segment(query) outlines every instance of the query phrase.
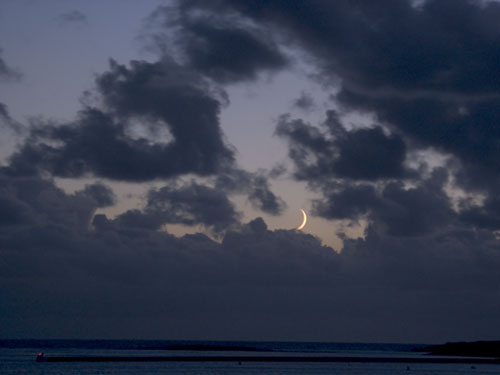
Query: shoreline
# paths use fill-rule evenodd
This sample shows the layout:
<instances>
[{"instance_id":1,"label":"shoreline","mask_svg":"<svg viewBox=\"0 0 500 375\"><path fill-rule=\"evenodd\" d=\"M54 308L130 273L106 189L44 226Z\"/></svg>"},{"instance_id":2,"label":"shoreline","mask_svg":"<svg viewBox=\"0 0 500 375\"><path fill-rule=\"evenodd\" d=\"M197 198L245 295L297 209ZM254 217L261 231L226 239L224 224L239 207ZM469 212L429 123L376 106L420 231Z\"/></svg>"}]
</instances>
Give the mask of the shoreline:
<instances>
[{"instance_id":1,"label":"shoreline","mask_svg":"<svg viewBox=\"0 0 500 375\"><path fill-rule=\"evenodd\" d=\"M316 363L344 363L348 362L359 363L424 363L447 364L489 364L500 365L500 358L473 358L457 357L453 358L435 357L351 357L341 356L337 357L331 356L47 356L39 354L36 358L36 362L144 362L293 362Z\"/></svg>"}]
</instances>

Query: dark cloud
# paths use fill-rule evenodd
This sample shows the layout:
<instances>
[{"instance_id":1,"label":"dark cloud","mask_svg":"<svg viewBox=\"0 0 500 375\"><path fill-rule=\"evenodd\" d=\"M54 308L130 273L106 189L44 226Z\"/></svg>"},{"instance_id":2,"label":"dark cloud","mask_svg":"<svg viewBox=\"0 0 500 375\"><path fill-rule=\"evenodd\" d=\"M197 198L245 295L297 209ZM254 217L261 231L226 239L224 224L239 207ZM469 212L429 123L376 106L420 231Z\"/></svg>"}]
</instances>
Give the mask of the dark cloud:
<instances>
[{"instance_id":1,"label":"dark cloud","mask_svg":"<svg viewBox=\"0 0 500 375\"><path fill-rule=\"evenodd\" d=\"M181 187L167 185L157 190L151 190L148 194L148 199L145 211L145 215L161 216L165 223L176 223L188 225L193 225L202 224L212 229L217 233L239 224L239 216L234 207L224 192L218 189L209 187L192 182L189 184Z\"/></svg>"},{"instance_id":2,"label":"dark cloud","mask_svg":"<svg viewBox=\"0 0 500 375\"><path fill-rule=\"evenodd\" d=\"M373 180L391 178L400 178L411 175L404 164L406 157L406 145L402 138L393 134L387 136L381 127L363 128L351 130L346 130L339 122L335 112L329 111L327 119L323 125L324 131L300 120L292 120L287 117L282 117L276 129L276 134L289 142L289 155L294 162L296 169L296 177L305 180L327 180L334 177L358 180Z\"/></svg>"},{"instance_id":3,"label":"dark cloud","mask_svg":"<svg viewBox=\"0 0 500 375\"><path fill-rule=\"evenodd\" d=\"M237 18L224 19L208 12L203 13L190 11L189 7L184 7L180 1L177 8L171 7L161 7L156 10L153 16L154 21L160 19L168 34L175 34L174 42L169 46L170 50L173 43L177 52L186 65L219 82L224 83L255 80L261 71L275 71L284 68L287 64L287 59L281 52L270 36L257 28L250 28L239 23ZM164 43L162 36L157 36L156 42Z\"/></svg>"},{"instance_id":4,"label":"dark cloud","mask_svg":"<svg viewBox=\"0 0 500 375\"><path fill-rule=\"evenodd\" d=\"M364 239L351 240L345 239L343 255L351 273L359 275L356 285L364 285L367 279L377 285L383 285L384 293L389 293L385 299L379 292L376 299L382 303L394 303L393 297L399 300L401 309L395 306L390 309L394 317L405 312L415 313L413 323L401 326L401 331L411 330L413 336L419 336L417 330L425 326L434 326L436 336L455 337L458 326L463 326L462 334L469 334L473 337L480 337L485 334L474 333L472 327L475 317L474 311L481 310L489 303L483 298L492 298L496 293L496 276L489 272L497 265L498 244L491 233L483 231L472 231L464 227L456 227L451 230L439 231L431 235L418 237L387 237L379 234L375 231L369 231ZM374 319L378 320L385 310L383 306L376 303ZM460 310L460 302L454 298L458 292L464 297L461 313L457 316L454 312ZM402 293L394 293L394 289L400 289ZM455 328L450 325L453 320ZM485 262L492 262L488 266Z\"/></svg>"},{"instance_id":5,"label":"dark cloud","mask_svg":"<svg viewBox=\"0 0 500 375\"><path fill-rule=\"evenodd\" d=\"M377 4L362 0L354 2L346 0L333 2L311 1L294 4L291 8L286 1L260 1L244 2L218 1L207 3L197 0L182 3L187 7L207 9L224 14L221 9L233 9L243 16L251 17L254 21L288 37L318 58L318 64L329 74L340 75L347 86L351 85L366 88L382 88L430 90L445 90L475 92L496 92L500 76L495 71L498 55L497 41L500 31L496 18L500 15L500 6L495 2L485 3L465 0L427 1L415 8L410 1L385 0Z\"/></svg>"},{"instance_id":6,"label":"dark cloud","mask_svg":"<svg viewBox=\"0 0 500 375\"><path fill-rule=\"evenodd\" d=\"M271 191L268 177L262 173L250 173L237 168L232 147L226 143L219 122L219 111L227 101L227 96L223 90L210 84L197 72L165 58L157 62L132 61L128 67L110 60L110 70L96 77L96 86L102 105L98 107L87 106L79 112L77 120L67 124L43 122L34 125L24 143L10 158L8 167L11 174L24 176L48 172L55 176L75 178L87 176L93 176L115 180L139 182L157 179L168 179L190 174L206 177L215 176L217 188L221 190L219 210L228 209L220 218L220 223L212 221L203 213L201 205L183 217L170 216L167 221L163 212L155 219L158 213L149 212L150 217L145 221L156 227L168 222L173 222L194 225L200 223L211 227L216 233L228 227L231 221L237 221L234 211L225 194L245 194L255 208L275 215L281 213L285 207L284 202ZM124 222L140 220L137 213L129 212L119 220ZM207 193L216 190L199 185L197 193ZM200 204L209 204L210 200L200 200Z\"/></svg>"},{"instance_id":7,"label":"dark cloud","mask_svg":"<svg viewBox=\"0 0 500 375\"><path fill-rule=\"evenodd\" d=\"M6 119L10 118L6 104L0 103L0 116L5 119L6 117Z\"/></svg>"},{"instance_id":8,"label":"dark cloud","mask_svg":"<svg viewBox=\"0 0 500 375\"><path fill-rule=\"evenodd\" d=\"M500 186L498 175L500 158L497 145L500 138L497 130L499 121L498 114L500 103L497 99L451 100L425 98L405 99L368 97L345 90L340 97L343 102L353 106L375 111L380 120L392 126L411 138L417 147L430 147L453 159L450 170L454 173L454 186L471 193L482 195L485 199L464 200L459 207L460 218L471 225L494 230L498 229L500 223L495 212L496 200Z\"/></svg>"},{"instance_id":9,"label":"dark cloud","mask_svg":"<svg viewBox=\"0 0 500 375\"><path fill-rule=\"evenodd\" d=\"M363 184L359 185L345 184L335 188L328 186L323 186L323 193L326 198L314 201L315 212L320 216L330 219L348 219L358 222L366 219L369 227L378 232L393 236L420 236L438 231L456 224L457 214L452 210L451 201L443 189L448 180L448 173L443 169L437 169L428 179L421 181L417 187L408 187L400 182L391 182L382 187L377 188L372 185Z\"/></svg>"},{"instance_id":10,"label":"dark cloud","mask_svg":"<svg viewBox=\"0 0 500 375\"><path fill-rule=\"evenodd\" d=\"M466 224L476 228L486 229L496 231L500 226L500 202L497 196L498 195L488 194L482 203L474 202L469 199L465 199L460 202L460 219Z\"/></svg>"},{"instance_id":11,"label":"dark cloud","mask_svg":"<svg viewBox=\"0 0 500 375\"><path fill-rule=\"evenodd\" d=\"M181 224L189 226L198 226L202 225L217 235L230 228L238 227L240 222L240 215L236 210L233 204L222 190L191 182L185 185L179 186L175 184L163 186L159 189L153 189L148 192L146 205L143 210L131 210L127 211L111 221L101 217L94 220L94 224L100 228L116 225L120 227L144 228L154 230L160 229L164 224Z\"/></svg>"},{"instance_id":12,"label":"dark cloud","mask_svg":"<svg viewBox=\"0 0 500 375\"><path fill-rule=\"evenodd\" d=\"M275 195L270 188L269 178L264 171L253 173L240 169L227 169L216 176L215 186L219 189L226 191L231 194L245 194L253 206L269 214L277 215L283 212L286 207L286 203L278 196Z\"/></svg>"},{"instance_id":13,"label":"dark cloud","mask_svg":"<svg viewBox=\"0 0 500 375\"><path fill-rule=\"evenodd\" d=\"M417 236L395 236L369 229L364 239L345 239L344 251L339 254L321 244L319 239L299 231L269 230L261 217L225 234L220 244L201 234L176 237L140 224L118 225L100 215L95 215L93 228L87 224L99 202L81 193L67 194L54 186L53 181L32 177L12 177L2 173L0 180L0 271L1 332L7 337L137 337L210 338L270 340L337 340L414 341L433 342L449 339L493 338L496 333L490 329L497 324L498 292L499 241L488 231L459 228L443 228ZM197 216L195 197L213 196L216 192L206 191L193 183L185 186L161 188L151 193L153 209ZM396 187L387 189L385 196L395 202L405 200L397 195L406 194ZM429 196L443 183L435 176L424 189ZM455 328L465 320L469 322L464 330ZM6 212L4 202L11 202Z\"/></svg>"},{"instance_id":14,"label":"dark cloud","mask_svg":"<svg viewBox=\"0 0 500 375\"><path fill-rule=\"evenodd\" d=\"M2 52L2 50L0 47L0 81L18 81L22 76L22 74L8 65L1 56Z\"/></svg>"},{"instance_id":15,"label":"dark cloud","mask_svg":"<svg viewBox=\"0 0 500 375\"><path fill-rule=\"evenodd\" d=\"M97 87L104 103L103 109L91 107L83 108L75 122L61 125L43 121L32 128L29 136L19 150L10 157L9 172L16 175L33 175L46 171L55 176L68 177L96 176L110 179L141 182L159 178L171 178L192 173L201 176L215 176L217 188L221 190L221 198L227 199L224 194L245 194L255 207L267 213L280 214L285 206L284 202L271 191L268 177L263 173L252 173L236 168L233 151L224 141L218 118L223 93L212 88L197 74L168 61L155 63L132 62L130 68L111 62L111 70L97 77ZM174 222L192 225L199 223L206 224L217 232L229 226L227 221L233 221L234 212L221 216L221 223L210 222L207 217L165 219L163 212L160 216L164 219L150 217L159 215L150 212L147 222L156 227L168 222ZM120 221L139 220L140 215L129 211ZM212 188L200 186L198 192L207 193ZM221 202L219 209L229 208L230 202ZM201 206L195 210L197 215L201 214ZM210 203L202 200L199 204Z\"/></svg>"},{"instance_id":16,"label":"dark cloud","mask_svg":"<svg viewBox=\"0 0 500 375\"><path fill-rule=\"evenodd\" d=\"M177 158L183 154L184 163L191 163L190 171L202 174L215 171L219 164L232 162L233 158L232 153L224 143L222 137L222 132L219 125L219 114L222 98L217 98L217 92L213 89L198 75L170 61L166 60L153 64L145 62L132 62L130 68L112 62L110 71L101 75L97 80L98 89L101 93L106 104L120 116L135 116L145 119L151 119L162 122L159 126L166 127L176 142L174 146Z\"/></svg>"},{"instance_id":17,"label":"dark cloud","mask_svg":"<svg viewBox=\"0 0 500 375\"><path fill-rule=\"evenodd\" d=\"M39 228L40 233L44 233L44 228L54 226L71 228L75 230L87 230L93 215L97 208L110 204L110 200L113 195L112 191L104 185L100 184L89 185L83 190L70 195L55 186L51 180L40 179L39 177L16 177L3 173L7 170L4 168L0 175L0 191L2 203L1 217L0 221L5 225L31 225Z\"/></svg>"},{"instance_id":18,"label":"dark cloud","mask_svg":"<svg viewBox=\"0 0 500 375\"><path fill-rule=\"evenodd\" d=\"M382 193L384 206L375 212L374 220L377 225L384 225L387 227L386 231L391 235L414 236L424 235L441 229L444 227L453 225L454 213L451 208L450 202L446 194L443 190L443 185L446 181L446 177L440 175L445 173L436 172L434 178L429 181L426 181L416 188L404 188L403 184L393 183L386 186ZM436 179L441 181L436 183Z\"/></svg>"},{"instance_id":19,"label":"dark cloud","mask_svg":"<svg viewBox=\"0 0 500 375\"><path fill-rule=\"evenodd\" d=\"M88 23L88 20L86 15L80 11L78 10L73 10L62 14L59 16L57 18L60 24L63 25L70 23L85 25L89 24Z\"/></svg>"},{"instance_id":20,"label":"dark cloud","mask_svg":"<svg viewBox=\"0 0 500 375\"><path fill-rule=\"evenodd\" d=\"M215 174L217 170L234 162L233 151L224 143L218 116L221 103L199 77L170 62L164 61L159 63L132 62L130 68L111 62L111 69L97 78L97 85L107 109L86 108L81 111L77 122L64 125L42 124L34 129L22 148L12 156L11 168L19 173L35 173L37 169L46 170L57 176L78 177L88 174L117 180L142 181L191 173L202 175ZM132 133L136 127L149 135L135 137Z\"/></svg>"},{"instance_id":21,"label":"dark cloud","mask_svg":"<svg viewBox=\"0 0 500 375\"><path fill-rule=\"evenodd\" d=\"M79 196L83 196L94 200L97 207L105 207L114 205L116 202L116 198L112 190L107 186L101 183L95 183L93 184L89 184L85 186L83 190L76 192L75 195Z\"/></svg>"},{"instance_id":22,"label":"dark cloud","mask_svg":"<svg viewBox=\"0 0 500 375\"><path fill-rule=\"evenodd\" d=\"M249 193L248 197L250 201L254 206L267 213L275 215L281 214L286 207L285 202L271 191L269 186L268 179L263 176L258 176L253 179L253 186L251 186L251 190Z\"/></svg>"},{"instance_id":23,"label":"dark cloud","mask_svg":"<svg viewBox=\"0 0 500 375\"><path fill-rule=\"evenodd\" d=\"M120 214L119 216L112 220L108 219L106 215L102 214L95 215L92 223L97 230L105 230L113 227L128 228L133 228L136 230L159 230L168 219L161 215L147 214L141 210L137 209L132 209Z\"/></svg>"},{"instance_id":24,"label":"dark cloud","mask_svg":"<svg viewBox=\"0 0 500 375\"><path fill-rule=\"evenodd\" d=\"M0 102L0 127L4 127L13 131L18 134L22 132L23 128L21 124L16 121L10 116L7 105L4 105L6 104Z\"/></svg>"},{"instance_id":25,"label":"dark cloud","mask_svg":"<svg viewBox=\"0 0 500 375\"><path fill-rule=\"evenodd\" d=\"M496 146L499 136L498 128L495 124L499 123L498 110L500 103L497 99L480 100L474 103L470 103L466 100L462 102L427 99L417 99L409 100L393 98L375 98L367 97L344 90L340 97L346 104L363 106L363 108L376 111L379 119L397 128L424 146L431 146L440 151L454 155L466 165L474 166L486 169L498 170L498 151Z\"/></svg>"},{"instance_id":26,"label":"dark cloud","mask_svg":"<svg viewBox=\"0 0 500 375\"><path fill-rule=\"evenodd\" d=\"M254 174L241 170L229 170L218 175L214 187L193 182L181 185L173 183L165 185L159 189L150 190L147 195L147 201L143 210L131 210L119 215L113 222L99 217L97 224L109 225L113 223L119 226L158 229L167 224L181 224L189 226L197 226L202 225L209 230L218 235L232 228L238 228L240 224L240 214L228 197L232 194L244 194L255 207L265 212L276 215L284 209L285 205L283 201L274 195L269 188L267 178L263 175Z\"/></svg>"},{"instance_id":27,"label":"dark cloud","mask_svg":"<svg viewBox=\"0 0 500 375\"><path fill-rule=\"evenodd\" d=\"M359 219L365 217L374 208L378 207L380 203L380 199L375 188L371 185L355 185L353 186L345 186L325 193L326 199L315 200L313 205L315 213L320 216L330 219L349 219L359 221Z\"/></svg>"},{"instance_id":28,"label":"dark cloud","mask_svg":"<svg viewBox=\"0 0 500 375\"><path fill-rule=\"evenodd\" d=\"M88 109L79 114L79 119L75 124L61 125L44 124L32 131L32 135L25 143L20 150L11 156L10 168L17 174L36 174L39 169L48 171L56 176L69 177L79 177L89 174L107 178L135 181L147 180L163 175L168 176L182 171L175 171L175 163L166 164L167 156L174 157L168 146L163 145L149 146L144 139L133 140L126 136L124 124L116 122L108 115L96 109ZM59 144L53 145L56 140Z\"/></svg>"},{"instance_id":29,"label":"dark cloud","mask_svg":"<svg viewBox=\"0 0 500 375\"><path fill-rule=\"evenodd\" d=\"M293 103L294 106L299 109L306 112L309 112L313 110L315 106L315 103L313 97L309 94L303 91L301 94Z\"/></svg>"}]
</instances>

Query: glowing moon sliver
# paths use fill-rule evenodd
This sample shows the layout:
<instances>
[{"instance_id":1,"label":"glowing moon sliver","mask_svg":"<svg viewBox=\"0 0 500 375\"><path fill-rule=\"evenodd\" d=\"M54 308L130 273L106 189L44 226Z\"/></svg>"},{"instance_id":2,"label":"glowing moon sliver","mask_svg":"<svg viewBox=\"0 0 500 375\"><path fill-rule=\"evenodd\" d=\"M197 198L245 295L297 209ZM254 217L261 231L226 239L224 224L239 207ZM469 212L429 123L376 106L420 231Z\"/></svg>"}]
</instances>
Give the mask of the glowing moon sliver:
<instances>
[{"instance_id":1,"label":"glowing moon sliver","mask_svg":"<svg viewBox=\"0 0 500 375\"><path fill-rule=\"evenodd\" d=\"M303 216L303 220L301 224L297 229L298 230L302 230L305 226L307 222L307 216L304 210L302 209L299 210L301 211Z\"/></svg>"}]
</instances>

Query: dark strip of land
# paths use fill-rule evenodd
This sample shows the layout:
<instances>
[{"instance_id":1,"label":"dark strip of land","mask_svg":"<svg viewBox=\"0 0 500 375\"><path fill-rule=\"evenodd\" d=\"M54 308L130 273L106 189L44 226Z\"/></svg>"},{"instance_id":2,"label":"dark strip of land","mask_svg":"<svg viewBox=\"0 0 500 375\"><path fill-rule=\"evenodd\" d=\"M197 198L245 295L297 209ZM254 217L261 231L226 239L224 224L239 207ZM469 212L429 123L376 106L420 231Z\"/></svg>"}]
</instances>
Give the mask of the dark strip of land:
<instances>
[{"instance_id":1,"label":"dark strip of land","mask_svg":"<svg viewBox=\"0 0 500 375\"><path fill-rule=\"evenodd\" d=\"M246 352L255 351L260 351L269 352L273 350L260 348L260 349L249 346L224 345L212 344L178 344L176 345L168 345L163 347L153 348L149 349L164 350L168 350L191 351L248 351Z\"/></svg>"},{"instance_id":2,"label":"dark strip of land","mask_svg":"<svg viewBox=\"0 0 500 375\"><path fill-rule=\"evenodd\" d=\"M353 357L313 356L38 356L36 360L39 362L294 362L325 363L329 362L378 363L435 363L448 364L453 363L458 364L462 363L467 364L500 364L500 359L488 358L463 358L415 357Z\"/></svg>"},{"instance_id":3,"label":"dark strip of land","mask_svg":"<svg viewBox=\"0 0 500 375\"><path fill-rule=\"evenodd\" d=\"M462 356L485 357L500 357L500 341L478 341L476 342L452 342L441 345L433 345L415 349L415 351L427 352L434 355L449 356Z\"/></svg>"}]
</instances>

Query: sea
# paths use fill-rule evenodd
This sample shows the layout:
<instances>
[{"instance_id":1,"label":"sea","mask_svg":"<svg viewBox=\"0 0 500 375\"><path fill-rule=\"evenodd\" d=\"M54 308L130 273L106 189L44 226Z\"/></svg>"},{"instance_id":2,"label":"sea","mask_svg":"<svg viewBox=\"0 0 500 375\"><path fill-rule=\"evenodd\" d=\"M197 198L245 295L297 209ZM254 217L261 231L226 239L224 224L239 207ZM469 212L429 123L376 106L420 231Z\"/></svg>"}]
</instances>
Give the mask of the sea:
<instances>
[{"instance_id":1,"label":"sea","mask_svg":"<svg viewBox=\"0 0 500 375\"><path fill-rule=\"evenodd\" d=\"M16 374L71 375L104 374L109 375L154 374L184 375L189 374L206 375L251 375L262 374L266 375L291 374L314 375L327 374L331 375L400 374L452 375L461 374L500 374L500 365L491 364L453 363L357 362L302 362L244 361L245 356L270 358L274 356L299 358L312 356L323 357L396 358L420 358L431 355L423 351L417 351L423 345L407 344L331 343L293 342L243 342L221 341L107 340L0 340L0 375ZM197 357L197 361L121 362L89 362L81 361L59 362L36 362L37 353L43 353L44 357L86 357L169 357L174 356ZM205 361L206 357L234 357L235 361Z\"/></svg>"}]
</instances>

